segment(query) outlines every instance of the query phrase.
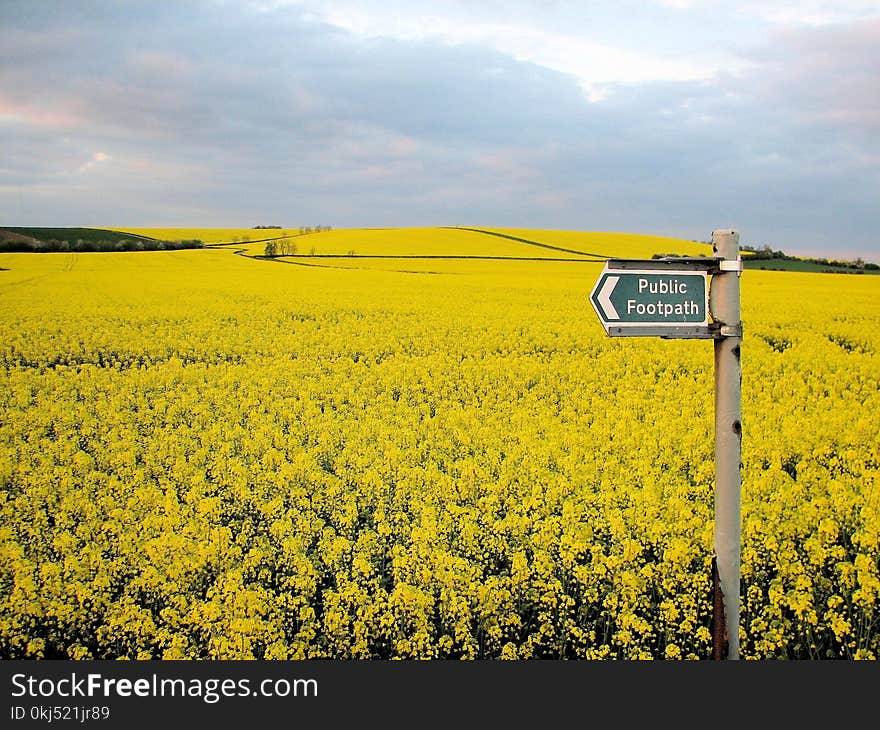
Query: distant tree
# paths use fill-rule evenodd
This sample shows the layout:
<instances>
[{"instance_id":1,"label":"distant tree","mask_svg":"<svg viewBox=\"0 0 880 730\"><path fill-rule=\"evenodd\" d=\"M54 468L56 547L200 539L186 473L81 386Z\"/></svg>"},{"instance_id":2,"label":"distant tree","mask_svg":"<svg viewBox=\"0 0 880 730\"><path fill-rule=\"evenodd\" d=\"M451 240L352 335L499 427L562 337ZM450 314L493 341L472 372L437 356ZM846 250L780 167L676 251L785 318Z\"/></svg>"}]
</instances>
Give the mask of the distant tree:
<instances>
[{"instance_id":1,"label":"distant tree","mask_svg":"<svg viewBox=\"0 0 880 730\"><path fill-rule=\"evenodd\" d=\"M277 254L277 246L275 241L270 241L266 243L264 253L266 257L275 257Z\"/></svg>"}]
</instances>

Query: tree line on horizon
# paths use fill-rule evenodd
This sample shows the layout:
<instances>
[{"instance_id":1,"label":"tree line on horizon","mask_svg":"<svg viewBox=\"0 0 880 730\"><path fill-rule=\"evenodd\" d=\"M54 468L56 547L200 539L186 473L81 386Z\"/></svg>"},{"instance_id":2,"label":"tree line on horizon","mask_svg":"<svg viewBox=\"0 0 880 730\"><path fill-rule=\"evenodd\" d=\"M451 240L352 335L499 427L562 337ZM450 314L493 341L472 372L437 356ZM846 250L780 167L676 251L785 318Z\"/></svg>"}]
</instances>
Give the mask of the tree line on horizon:
<instances>
[{"instance_id":1,"label":"tree line on horizon","mask_svg":"<svg viewBox=\"0 0 880 730\"><path fill-rule=\"evenodd\" d=\"M43 240L0 240L0 252L9 253L91 252L110 252L176 250L203 248L205 243L199 239L169 241L161 240L123 238L116 240L92 240L78 239L74 241L53 239Z\"/></svg>"}]
</instances>

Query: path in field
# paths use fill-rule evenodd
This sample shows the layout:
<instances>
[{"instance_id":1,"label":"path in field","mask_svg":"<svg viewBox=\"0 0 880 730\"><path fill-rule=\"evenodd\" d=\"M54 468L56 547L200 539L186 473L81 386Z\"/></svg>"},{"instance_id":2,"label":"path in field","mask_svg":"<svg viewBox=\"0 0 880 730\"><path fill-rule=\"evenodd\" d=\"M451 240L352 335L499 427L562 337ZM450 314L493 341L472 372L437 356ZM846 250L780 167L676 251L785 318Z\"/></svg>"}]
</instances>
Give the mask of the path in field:
<instances>
[{"instance_id":1,"label":"path in field","mask_svg":"<svg viewBox=\"0 0 880 730\"><path fill-rule=\"evenodd\" d=\"M572 253L584 256L596 257L605 260L609 258L608 256L560 247L498 232L483 229L452 226L443 228L455 230L463 230L488 235L490 235L531 245L568 253ZM563 259L554 259L558 261ZM573 259L564 259L567 260L575 260Z\"/></svg>"},{"instance_id":2,"label":"path in field","mask_svg":"<svg viewBox=\"0 0 880 730\"><path fill-rule=\"evenodd\" d=\"M233 241L212 243L203 245L206 248L213 248L230 246L235 245L262 243L289 239L309 234L291 234L287 235L279 236L268 238L245 241Z\"/></svg>"}]
</instances>

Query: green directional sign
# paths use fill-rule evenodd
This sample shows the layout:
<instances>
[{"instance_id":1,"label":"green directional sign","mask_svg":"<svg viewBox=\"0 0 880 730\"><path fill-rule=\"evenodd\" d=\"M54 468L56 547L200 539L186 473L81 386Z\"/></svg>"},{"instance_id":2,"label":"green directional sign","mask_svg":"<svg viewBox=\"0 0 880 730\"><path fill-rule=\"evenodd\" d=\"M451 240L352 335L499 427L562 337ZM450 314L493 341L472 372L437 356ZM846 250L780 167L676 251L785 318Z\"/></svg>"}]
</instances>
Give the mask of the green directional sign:
<instances>
[{"instance_id":1,"label":"green directional sign","mask_svg":"<svg viewBox=\"0 0 880 730\"><path fill-rule=\"evenodd\" d=\"M615 268L612 262L607 262L590 296L590 300L609 336L649 336L704 338L715 337L709 330L707 272L693 269L654 268Z\"/></svg>"}]
</instances>

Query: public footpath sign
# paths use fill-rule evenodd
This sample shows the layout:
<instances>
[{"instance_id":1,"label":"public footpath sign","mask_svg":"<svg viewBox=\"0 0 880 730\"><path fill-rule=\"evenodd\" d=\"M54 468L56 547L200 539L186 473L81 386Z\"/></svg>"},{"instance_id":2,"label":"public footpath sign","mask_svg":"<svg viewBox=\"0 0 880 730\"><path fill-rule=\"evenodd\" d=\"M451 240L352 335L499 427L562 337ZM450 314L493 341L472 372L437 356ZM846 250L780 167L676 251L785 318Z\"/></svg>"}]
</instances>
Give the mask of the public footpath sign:
<instances>
[{"instance_id":1,"label":"public footpath sign","mask_svg":"<svg viewBox=\"0 0 880 730\"><path fill-rule=\"evenodd\" d=\"M708 273L718 266L718 260L705 258L671 258L667 259L639 260L612 259L607 261L590 295L590 300L608 336L656 336L668 338L714 339L716 334L709 324L709 304Z\"/></svg>"},{"instance_id":2,"label":"public footpath sign","mask_svg":"<svg viewBox=\"0 0 880 730\"><path fill-rule=\"evenodd\" d=\"M739 659L739 639L741 556L741 360L742 331L739 278L742 271L738 233L731 229L717 229L712 233L713 257L668 257L648 260L608 259L588 298L608 336L714 339L715 371L715 514L713 577L713 659ZM707 279L711 275L711 290Z\"/></svg>"}]
</instances>

